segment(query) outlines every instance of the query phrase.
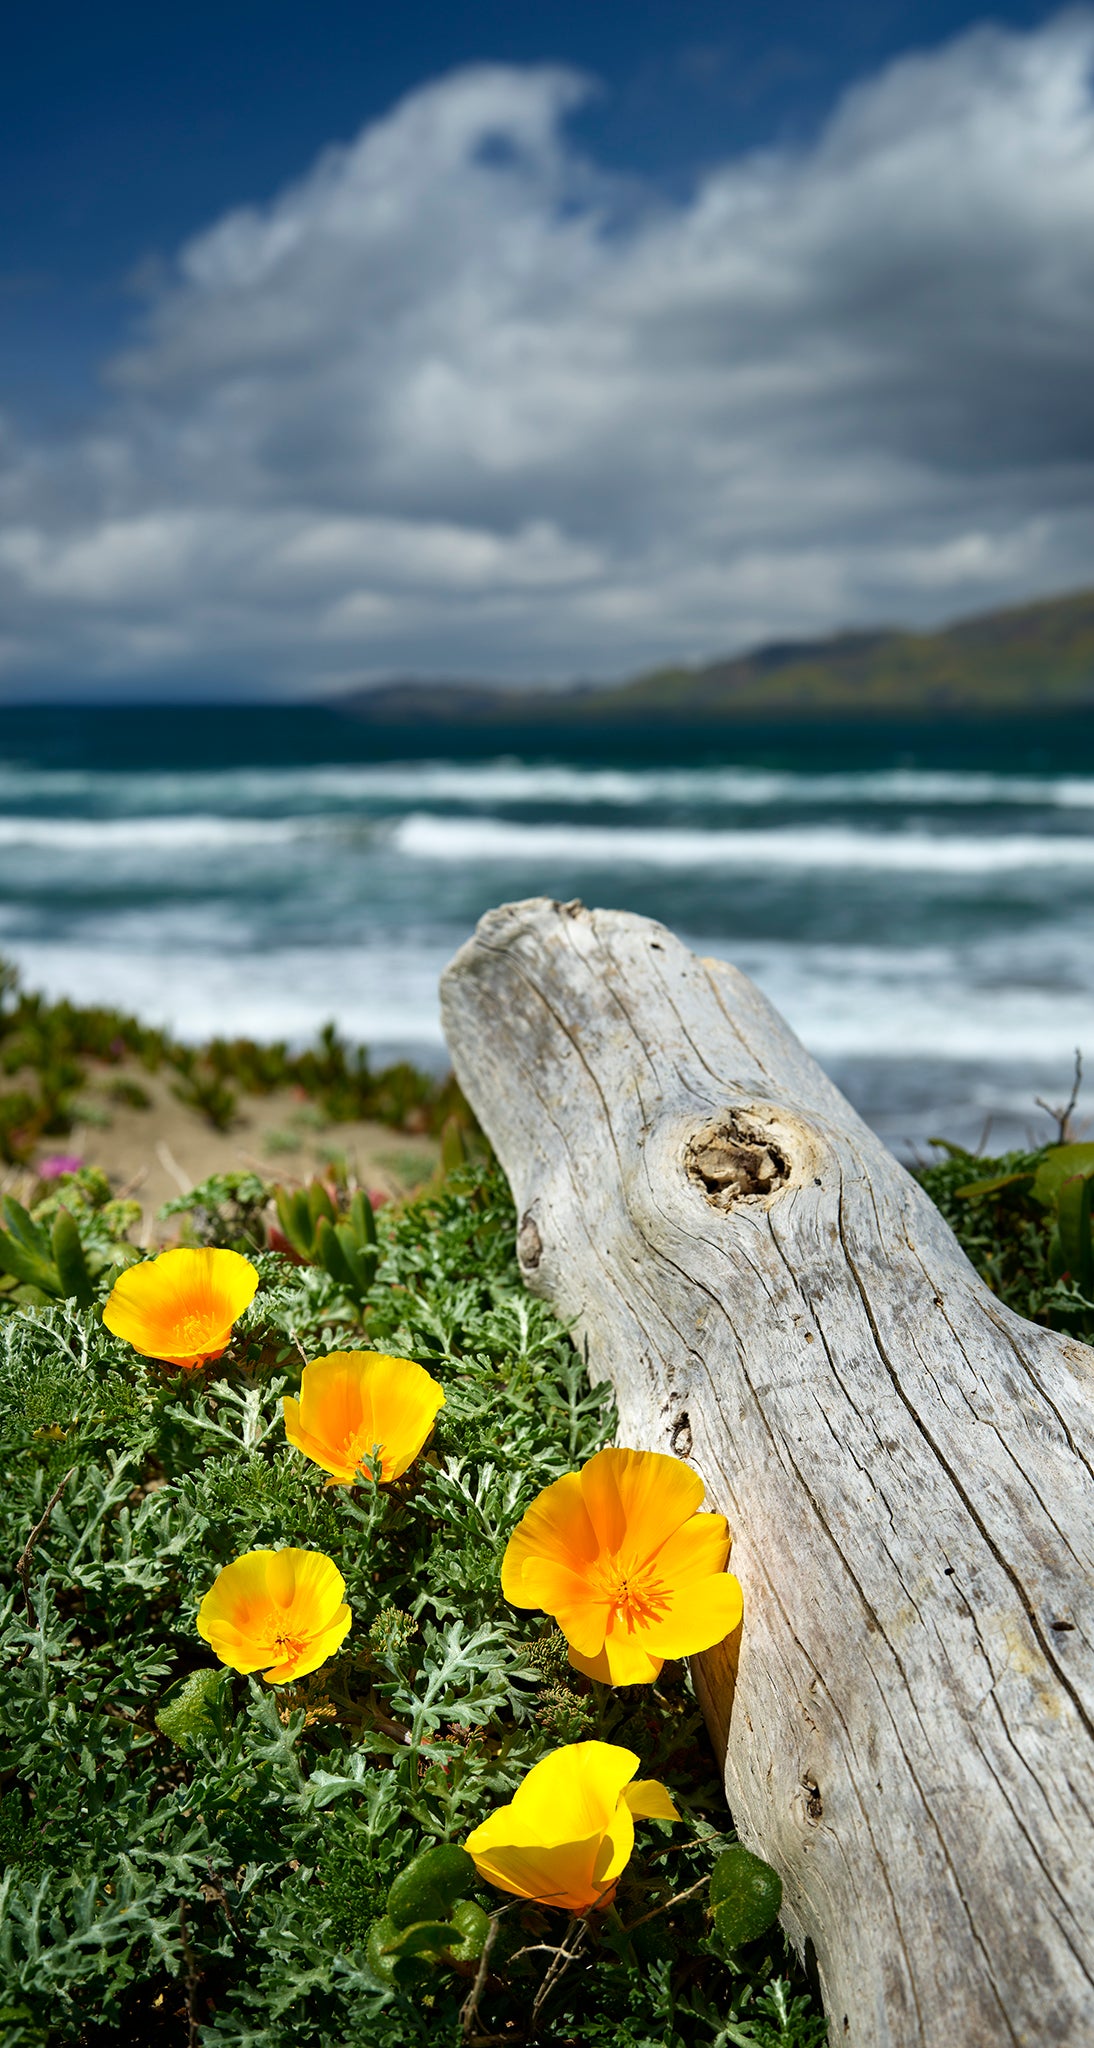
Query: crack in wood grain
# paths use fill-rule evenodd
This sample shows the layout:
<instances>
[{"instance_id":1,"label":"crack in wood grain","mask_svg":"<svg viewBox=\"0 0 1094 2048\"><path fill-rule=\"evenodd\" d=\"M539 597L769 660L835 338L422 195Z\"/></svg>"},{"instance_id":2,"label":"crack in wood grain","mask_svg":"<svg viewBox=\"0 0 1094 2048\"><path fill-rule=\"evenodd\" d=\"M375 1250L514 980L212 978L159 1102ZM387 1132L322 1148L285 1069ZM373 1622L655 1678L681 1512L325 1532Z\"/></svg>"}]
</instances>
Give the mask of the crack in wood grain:
<instances>
[{"instance_id":1,"label":"crack in wood grain","mask_svg":"<svg viewBox=\"0 0 1094 2048\"><path fill-rule=\"evenodd\" d=\"M1094 1722L1081 1697L1058 1661L1040 1624L1030 1597L1018 1573L999 1549L965 1486L904 1391L880 1334L869 1299L844 1235L841 1203L840 1232L848 1267L859 1293L873 1333L879 1359L918 1433L922 1435L957 1494L994 1560L1012 1584L1034 1636L1061 1686L1070 1698L1087 1735L1094 1741Z\"/></svg>"}]
</instances>

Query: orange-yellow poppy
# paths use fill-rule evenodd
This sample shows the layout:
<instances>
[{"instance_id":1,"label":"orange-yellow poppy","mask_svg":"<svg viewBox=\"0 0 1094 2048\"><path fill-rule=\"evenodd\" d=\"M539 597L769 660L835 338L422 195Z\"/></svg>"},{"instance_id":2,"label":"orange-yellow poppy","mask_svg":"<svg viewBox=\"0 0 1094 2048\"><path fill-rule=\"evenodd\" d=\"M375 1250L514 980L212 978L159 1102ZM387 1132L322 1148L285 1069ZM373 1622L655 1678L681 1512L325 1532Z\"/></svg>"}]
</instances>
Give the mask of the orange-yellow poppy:
<instances>
[{"instance_id":1,"label":"orange-yellow poppy","mask_svg":"<svg viewBox=\"0 0 1094 2048\"><path fill-rule=\"evenodd\" d=\"M116 1281L102 1313L105 1326L145 1356L182 1367L195 1367L222 1355L231 1339L233 1325L254 1297L260 1276L251 1261L231 1250L175 1248L124 1270Z\"/></svg>"},{"instance_id":2,"label":"orange-yellow poppy","mask_svg":"<svg viewBox=\"0 0 1094 2048\"><path fill-rule=\"evenodd\" d=\"M509 1804L497 1810L475 1829L464 1844L482 1878L506 1892L578 1913L609 1904L619 1877L634 1848L634 1816L676 1820L680 1817L666 1789L656 1780L631 1782L640 1760L631 1750L597 1740L564 1746L531 1768Z\"/></svg>"},{"instance_id":3,"label":"orange-yellow poppy","mask_svg":"<svg viewBox=\"0 0 1094 2048\"><path fill-rule=\"evenodd\" d=\"M566 1475L537 1496L510 1539L502 1562L501 1585L513 1605L544 1609L555 1617L569 1645L571 1665L590 1677L618 1685L655 1680L664 1659L689 1655L719 1643L741 1619L742 1599L737 1578L724 1571L731 1543L724 1516L697 1512L705 1493L703 1482L682 1460L663 1454L611 1447L596 1454L579 1472Z\"/></svg>"},{"instance_id":4,"label":"orange-yellow poppy","mask_svg":"<svg viewBox=\"0 0 1094 2048\"><path fill-rule=\"evenodd\" d=\"M322 1553L289 1548L251 1550L222 1569L199 1606L196 1625L199 1635L208 1642L221 1662L244 1674L261 1670L266 1682L274 1684L301 1677L319 1668L339 1647L351 1625L351 1610L343 1599L346 1583L332 1560Z\"/></svg>"},{"instance_id":5,"label":"orange-yellow poppy","mask_svg":"<svg viewBox=\"0 0 1094 2048\"><path fill-rule=\"evenodd\" d=\"M368 1351L331 1353L304 1366L299 1399L282 1397L286 1438L330 1475L327 1486L351 1484L369 1475L361 1462L379 1448L383 1483L401 1476L421 1451L445 1397L438 1383L416 1362Z\"/></svg>"}]
</instances>

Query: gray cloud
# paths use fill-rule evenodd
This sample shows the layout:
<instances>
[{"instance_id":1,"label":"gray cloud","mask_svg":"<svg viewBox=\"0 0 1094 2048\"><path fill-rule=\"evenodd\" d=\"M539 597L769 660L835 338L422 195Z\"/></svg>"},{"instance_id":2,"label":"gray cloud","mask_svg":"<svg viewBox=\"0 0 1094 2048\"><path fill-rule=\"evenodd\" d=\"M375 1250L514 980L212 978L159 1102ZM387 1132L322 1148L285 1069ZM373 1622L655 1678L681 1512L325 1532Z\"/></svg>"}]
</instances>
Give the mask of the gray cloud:
<instances>
[{"instance_id":1,"label":"gray cloud","mask_svg":"<svg viewBox=\"0 0 1094 2048\"><path fill-rule=\"evenodd\" d=\"M153 277L129 347L108 369L101 416L79 442L34 445L0 421L0 691L152 678L297 691L395 672L534 676L599 674L852 622L923 621L1089 580L1094 538L1094 95L1094 16L1078 12L1027 36L981 28L939 51L902 60L849 93L812 147L726 160L682 203L603 173L574 150L565 121L587 87L560 69L474 68L423 88L264 207L230 212Z\"/></svg>"}]
</instances>

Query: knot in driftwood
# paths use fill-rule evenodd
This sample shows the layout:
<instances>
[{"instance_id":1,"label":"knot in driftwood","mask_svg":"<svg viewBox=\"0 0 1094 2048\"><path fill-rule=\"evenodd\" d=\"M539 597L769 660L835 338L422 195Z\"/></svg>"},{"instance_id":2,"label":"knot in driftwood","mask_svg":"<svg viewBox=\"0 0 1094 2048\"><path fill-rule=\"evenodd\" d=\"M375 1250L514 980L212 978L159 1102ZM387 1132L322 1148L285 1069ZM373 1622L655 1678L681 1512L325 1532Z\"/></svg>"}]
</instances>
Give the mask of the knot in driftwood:
<instances>
[{"instance_id":1,"label":"knot in driftwood","mask_svg":"<svg viewBox=\"0 0 1094 2048\"><path fill-rule=\"evenodd\" d=\"M526 1273L535 1273L539 1266L542 1258L543 1248L539 1230L534 1217L529 1210L522 1216L517 1235L517 1256L522 1270Z\"/></svg>"},{"instance_id":2,"label":"knot in driftwood","mask_svg":"<svg viewBox=\"0 0 1094 2048\"><path fill-rule=\"evenodd\" d=\"M772 1119L759 1112L730 1111L723 1119L706 1123L688 1142L685 1153L685 1166L689 1177L703 1189L712 1206L727 1210L747 1201L765 1200L790 1180L791 1166L775 1135Z\"/></svg>"}]
</instances>

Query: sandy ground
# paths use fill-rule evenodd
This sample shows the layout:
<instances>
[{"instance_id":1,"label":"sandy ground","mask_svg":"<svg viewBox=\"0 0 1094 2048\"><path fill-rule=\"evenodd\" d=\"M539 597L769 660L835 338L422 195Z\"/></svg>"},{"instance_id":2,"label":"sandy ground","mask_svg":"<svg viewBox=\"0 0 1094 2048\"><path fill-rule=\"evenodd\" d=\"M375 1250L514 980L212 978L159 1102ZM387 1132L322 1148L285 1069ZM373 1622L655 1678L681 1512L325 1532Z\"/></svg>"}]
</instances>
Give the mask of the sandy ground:
<instances>
[{"instance_id":1,"label":"sandy ground","mask_svg":"<svg viewBox=\"0 0 1094 2048\"><path fill-rule=\"evenodd\" d=\"M150 1074L135 1063L90 1070L78 1101L87 1113L68 1136L43 1142L36 1153L35 1164L54 1156L72 1156L106 1171L116 1191L139 1201L144 1209L146 1240L172 1234L176 1226L155 1224L160 1206L215 1172L250 1169L269 1179L288 1183L309 1180L337 1158L360 1185L400 1197L428 1178L439 1157L436 1141L371 1122L327 1124L315 1104L289 1090L262 1097L241 1097L238 1118L229 1131L220 1133L171 1095L172 1072ZM0 1169L0 1188L26 1200L38 1176ZM116 1099L118 1081L134 1083L150 1098L149 1108L136 1108Z\"/></svg>"}]
</instances>

